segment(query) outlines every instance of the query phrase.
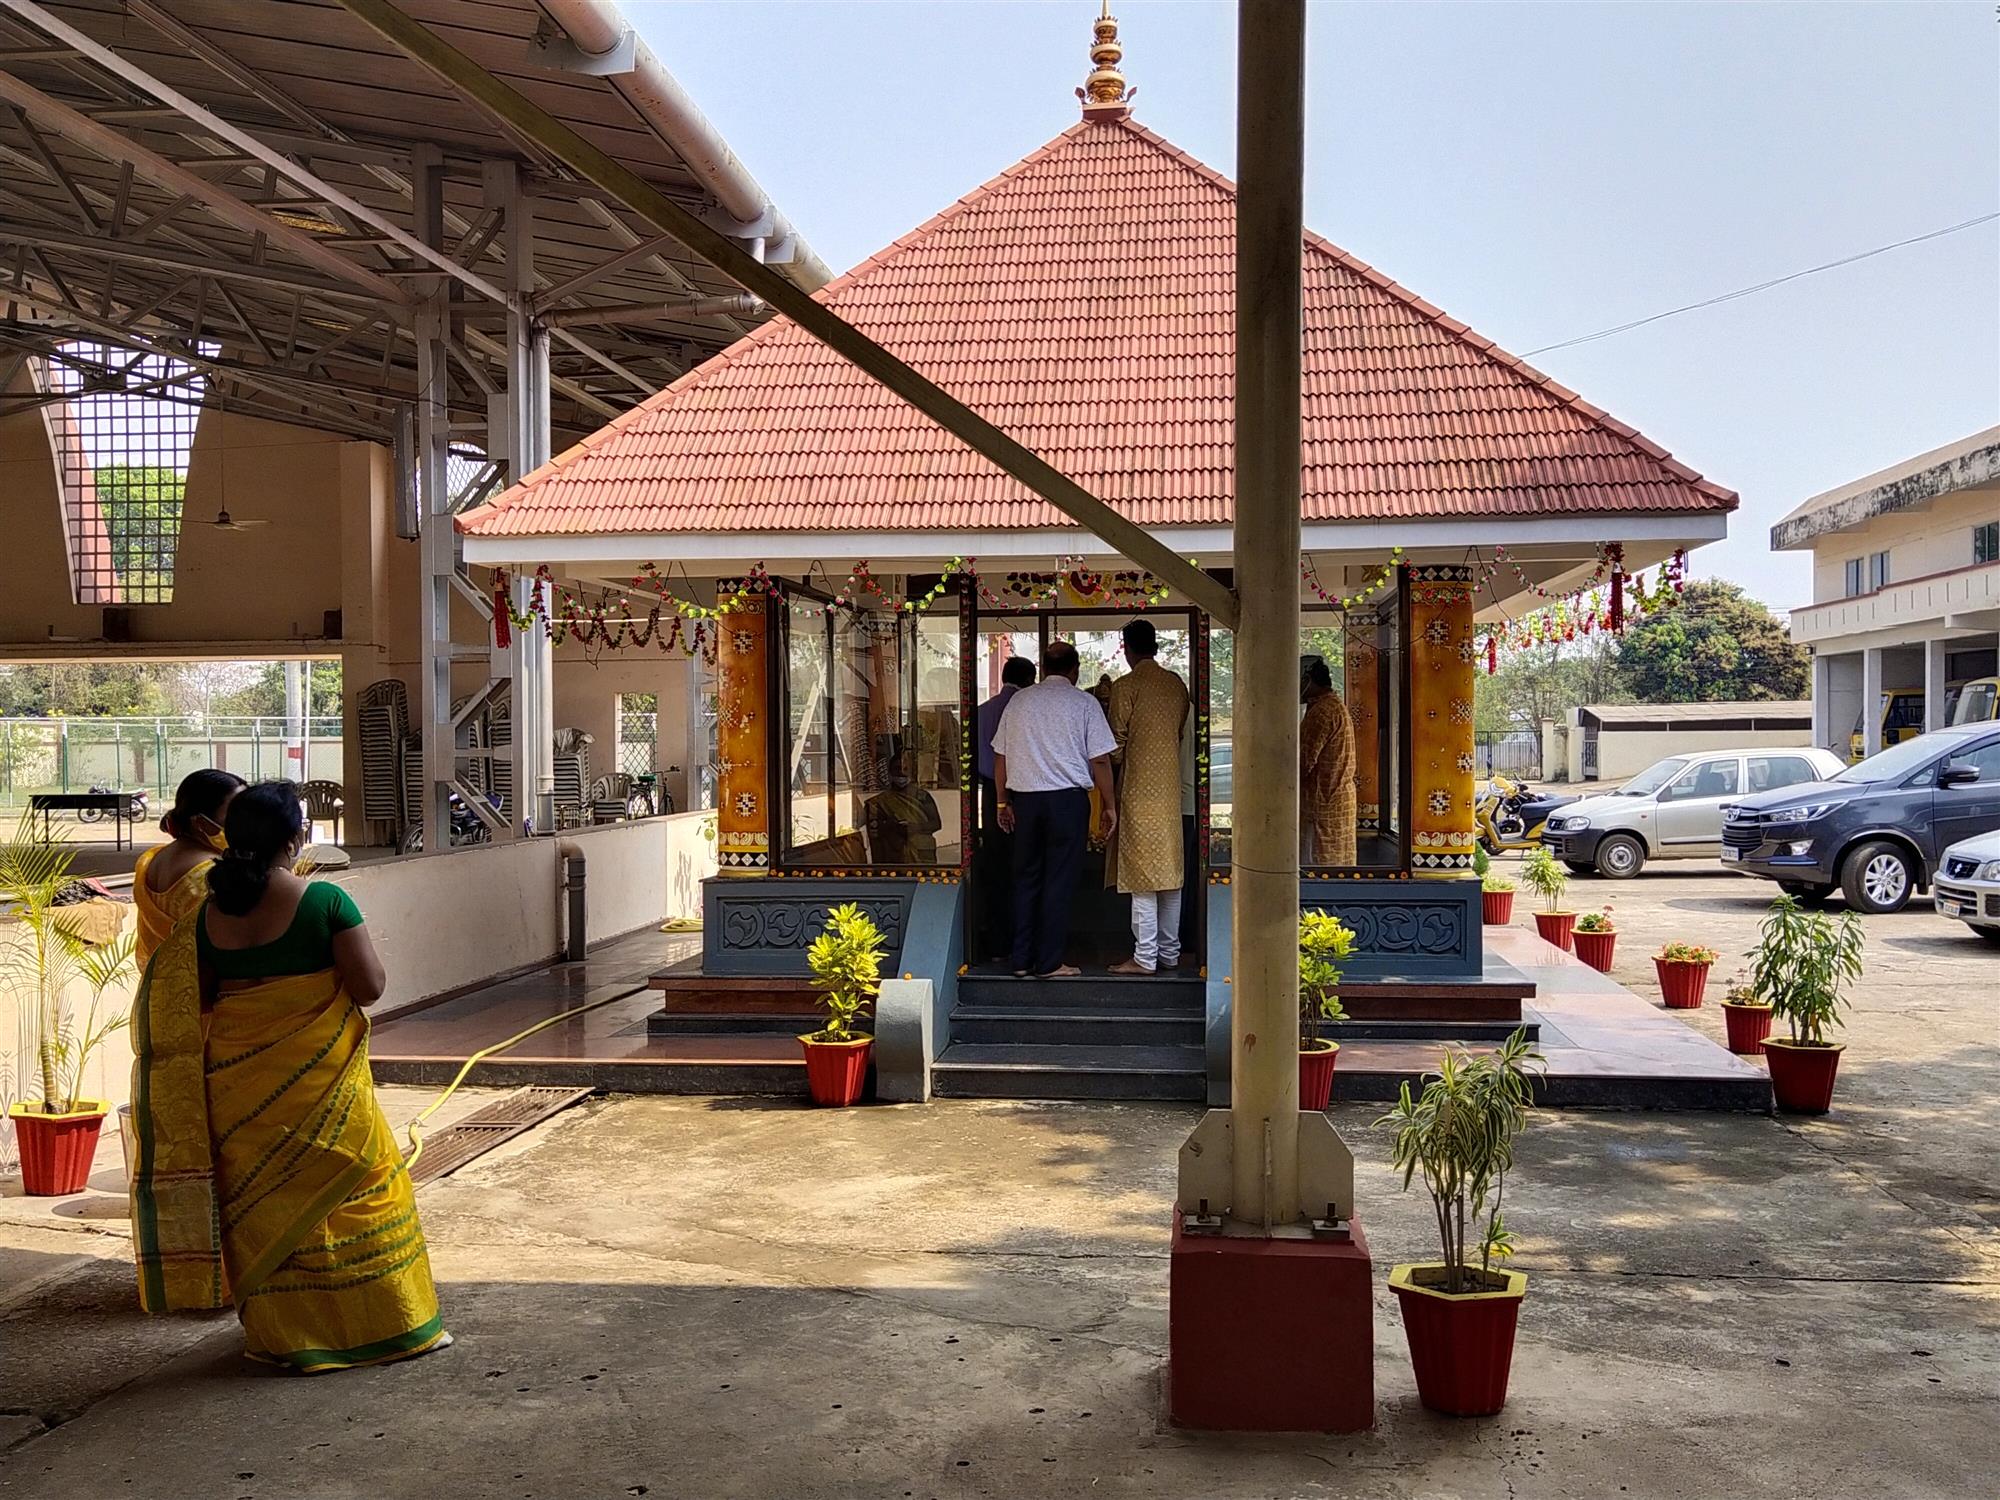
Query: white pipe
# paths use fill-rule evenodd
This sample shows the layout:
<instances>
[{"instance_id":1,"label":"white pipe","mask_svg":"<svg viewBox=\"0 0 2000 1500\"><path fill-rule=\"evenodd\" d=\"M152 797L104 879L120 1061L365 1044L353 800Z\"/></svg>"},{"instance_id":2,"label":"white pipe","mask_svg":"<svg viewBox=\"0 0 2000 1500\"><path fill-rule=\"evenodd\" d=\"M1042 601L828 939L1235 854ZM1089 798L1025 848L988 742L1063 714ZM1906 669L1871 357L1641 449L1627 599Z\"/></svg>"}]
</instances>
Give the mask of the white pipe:
<instances>
[{"instance_id":1,"label":"white pipe","mask_svg":"<svg viewBox=\"0 0 2000 1500\"><path fill-rule=\"evenodd\" d=\"M789 256L772 256L788 266L791 281L812 292L831 280L831 273L776 206L694 102L642 39L634 35L632 71L614 76L611 82L678 153L736 224L741 238L764 237L773 246L789 246ZM539 0L542 6L581 53L598 58L617 49L632 28L612 0Z\"/></svg>"}]
</instances>

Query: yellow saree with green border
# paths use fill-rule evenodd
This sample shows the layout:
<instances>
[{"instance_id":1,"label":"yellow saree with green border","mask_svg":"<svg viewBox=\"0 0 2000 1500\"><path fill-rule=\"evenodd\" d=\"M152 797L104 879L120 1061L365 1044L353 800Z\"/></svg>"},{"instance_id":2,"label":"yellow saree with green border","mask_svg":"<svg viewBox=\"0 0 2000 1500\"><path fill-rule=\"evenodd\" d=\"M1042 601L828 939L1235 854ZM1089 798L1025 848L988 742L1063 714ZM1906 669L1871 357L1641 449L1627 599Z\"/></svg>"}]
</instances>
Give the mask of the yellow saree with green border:
<instances>
[{"instance_id":1,"label":"yellow saree with green border","mask_svg":"<svg viewBox=\"0 0 2000 1500\"><path fill-rule=\"evenodd\" d=\"M133 1012L135 1153L131 1205L141 1305L150 1313L237 1306L249 1357L311 1373L393 1360L424 1352L445 1338L408 1172L373 1094L367 1051L368 1023L331 970L223 983L203 1025L195 928L199 914L178 924L147 968Z\"/></svg>"}]
</instances>

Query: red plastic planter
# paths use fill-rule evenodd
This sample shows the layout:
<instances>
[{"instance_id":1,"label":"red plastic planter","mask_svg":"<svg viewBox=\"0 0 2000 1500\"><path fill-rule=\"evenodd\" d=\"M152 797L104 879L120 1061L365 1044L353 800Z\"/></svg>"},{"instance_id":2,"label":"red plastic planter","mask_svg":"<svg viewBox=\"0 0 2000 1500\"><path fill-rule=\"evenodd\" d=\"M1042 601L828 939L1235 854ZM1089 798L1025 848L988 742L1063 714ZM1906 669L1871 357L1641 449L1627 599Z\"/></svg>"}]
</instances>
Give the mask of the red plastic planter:
<instances>
[{"instance_id":1,"label":"red plastic planter","mask_svg":"<svg viewBox=\"0 0 2000 1500\"><path fill-rule=\"evenodd\" d=\"M804 1050L809 1090L813 1102L820 1106L846 1107L858 1101L863 1091L872 1049L872 1037L864 1037L848 1042L823 1042L806 1035L799 1038Z\"/></svg>"},{"instance_id":2,"label":"red plastic planter","mask_svg":"<svg viewBox=\"0 0 2000 1500\"><path fill-rule=\"evenodd\" d=\"M1772 1025L1773 1010L1768 1005L1745 1005L1725 1001L1722 1006L1725 1022L1728 1051L1739 1055L1754 1056L1762 1053Z\"/></svg>"},{"instance_id":3,"label":"red plastic planter","mask_svg":"<svg viewBox=\"0 0 2000 1500\"><path fill-rule=\"evenodd\" d=\"M89 1107L61 1115L46 1115L19 1103L8 1111L14 1122L25 1194L35 1196L54 1196L78 1193L86 1187L104 1119L109 1106L99 1101L85 1101Z\"/></svg>"},{"instance_id":4,"label":"red plastic planter","mask_svg":"<svg viewBox=\"0 0 2000 1500\"><path fill-rule=\"evenodd\" d=\"M1656 972L1666 1008L1699 1008L1703 1001L1706 980L1710 965L1696 963L1668 961L1655 958Z\"/></svg>"},{"instance_id":5,"label":"red plastic planter","mask_svg":"<svg viewBox=\"0 0 2000 1500\"><path fill-rule=\"evenodd\" d=\"M1484 925L1502 926L1510 924L1516 892L1512 890L1486 891L1482 892L1482 920Z\"/></svg>"},{"instance_id":6,"label":"red plastic planter","mask_svg":"<svg viewBox=\"0 0 2000 1500\"><path fill-rule=\"evenodd\" d=\"M1617 935L1615 931L1575 931L1572 935L1575 954L1586 964L1601 973L1609 974L1613 963L1613 952Z\"/></svg>"},{"instance_id":7,"label":"red plastic planter","mask_svg":"<svg viewBox=\"0 0 2000 1500\"><path fill-rule=\"evenodd\" d=\"M1507 1282L1506 1289L1451 1296L1417 1281L1421 1273L1442 1272L1442 1265L1397 1265L1392 1272L1389 1285L1398 1298L1420 1398L1426 1408L1450 1416L1483 1416L1495 1414L1505 1405L1519 1310L1526 1288L1526 1276L1517 1272L1495 1272Z\"/></svg>"},{"instance_id":8,"label":"red plastic planter","mask_svg":"<svg viewBox=\"0 0 2000 1500\"><path fill-rule=\"evenodd\" d=\"M1774 1039L1764 1041L1764 1051L1778 1108L1786 1112L1806 1114L1826 1114L1830 1108L1841 1053L1845 1050L1842 1044L1804 1044Z\"/></svg>"},{"instance_id":9,"label":"red plastic planter","mask_svg":"<svg viewBox=\"0 0 2000 1500\"><path fill-rule=\"evenodd\" d=\"M1339 1049L1337 1042L1324 1050L1301 1050L1299 1057L1300 1083L1300 1109L1307 1111L1322 1111L1328 1107Z\"/></svg>"},{"instance_id":10,"label":"red plastic planter","mask_svg":"<svg viewBox=\"0 0 2000 1500\"><path fill-rule=\"evenodd\" d=\"M1573 950L1573 929L1577 914L1573 912L1562 912L1558 913L1536 912L1535 919L1537 930L1542 939L1566 951Z\"/></svg>"}]
</instances>

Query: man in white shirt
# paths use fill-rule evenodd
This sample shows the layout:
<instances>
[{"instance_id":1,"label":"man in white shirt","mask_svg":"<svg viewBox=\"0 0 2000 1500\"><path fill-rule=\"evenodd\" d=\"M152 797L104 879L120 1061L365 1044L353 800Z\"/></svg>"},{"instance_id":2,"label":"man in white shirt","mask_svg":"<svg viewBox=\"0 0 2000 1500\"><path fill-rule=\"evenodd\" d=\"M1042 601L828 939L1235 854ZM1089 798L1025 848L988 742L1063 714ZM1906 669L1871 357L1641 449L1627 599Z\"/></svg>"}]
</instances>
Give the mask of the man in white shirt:
<instances>
[{"instance_id":1,"label":"man in white shirt","mask_svg":"<svg viewBox=\"0 0 2000 1500\"><path fill-rule=\"evenodd\" d=\"M1088 837L1092 787L1096 789L1100 814L1099 837L1108 838L1118 822L1110 759L1117 744L1098 701L1076 687L1081 663L1073 643L1056 641L1043 654L1041 682L1016 692L1003 713L992 742L999 826L1013 835L1013 941L1011 965L1016 975L1073 976L1080 970L1063 962L1073 898Z\"/></svg>"}]
</instances>

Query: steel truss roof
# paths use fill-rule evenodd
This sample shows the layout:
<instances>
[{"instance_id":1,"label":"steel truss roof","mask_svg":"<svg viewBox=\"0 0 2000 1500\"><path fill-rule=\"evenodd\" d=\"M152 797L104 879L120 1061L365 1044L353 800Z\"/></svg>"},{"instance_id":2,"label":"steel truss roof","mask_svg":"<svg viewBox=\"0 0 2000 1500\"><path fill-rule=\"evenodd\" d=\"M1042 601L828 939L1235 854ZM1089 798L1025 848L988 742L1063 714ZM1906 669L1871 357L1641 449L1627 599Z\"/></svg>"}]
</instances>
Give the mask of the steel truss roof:
<instances>
[{"instance_id":1,"label":"steel truss roof","mask_svg":"<svg viewBox=\"0 0 2000 1500\"><path fill-rule=\"evenodd\" d=\"M168 354L204 379L207 405L385 442L418 390L413 307L441 274L454 286L449 403L479 424L504 376L510 268L495 173L510 173L534 203L532 305L551 331L552 419L561 446L662 387L768 316L725 278L398 52L332 0L0 0L0 394L0 414L52 399L18 378L21 360L80 340L128 351L128 359L91 359L93 379L114 386L131 355ZM686 162L608 77L568 68L565 40L533 0L406 0L405 9L664 191L722 227L724 219ZM435 153L443 164L444 243L424 246L413 207L413 171ZM809 250L795 242L780 270L811 289L825 277Z\"/></svg>"}]
</instances>

